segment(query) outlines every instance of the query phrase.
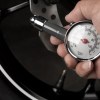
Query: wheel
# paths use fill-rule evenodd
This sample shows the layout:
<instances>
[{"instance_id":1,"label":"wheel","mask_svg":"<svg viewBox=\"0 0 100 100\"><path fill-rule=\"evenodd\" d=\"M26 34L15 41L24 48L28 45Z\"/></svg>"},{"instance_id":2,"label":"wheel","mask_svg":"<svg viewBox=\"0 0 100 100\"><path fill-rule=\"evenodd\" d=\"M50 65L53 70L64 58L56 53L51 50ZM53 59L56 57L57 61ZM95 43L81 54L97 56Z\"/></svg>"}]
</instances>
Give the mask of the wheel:
<instances>
[{"instance_id":1,"label":"wheel","mask_svg":"<svg viewBox=\"0 0 100 100\"><path fill-rule=\"evenodd\" d=\"M70 98L83 99L86 91L86 90L89 85L89 81L78 76L76 74L74 71L67 69L67 68L64 62L56 53L48 51L45 47L38 35L38 30L34 29L33 28L30 24L28 20L32 15L30 11L29 6L27 6L27 7L18 11L7 16L3 19L1 19L0 28L0 61L1 65L0 67L1 71L13 86L28 98L33 100L38 99L42 100L40 99L46 100L44 99L55 100L60 100ZM64 70L66 70L62 83L60 87L57 87L58 84Z\"/></svg>"}]
</instances>

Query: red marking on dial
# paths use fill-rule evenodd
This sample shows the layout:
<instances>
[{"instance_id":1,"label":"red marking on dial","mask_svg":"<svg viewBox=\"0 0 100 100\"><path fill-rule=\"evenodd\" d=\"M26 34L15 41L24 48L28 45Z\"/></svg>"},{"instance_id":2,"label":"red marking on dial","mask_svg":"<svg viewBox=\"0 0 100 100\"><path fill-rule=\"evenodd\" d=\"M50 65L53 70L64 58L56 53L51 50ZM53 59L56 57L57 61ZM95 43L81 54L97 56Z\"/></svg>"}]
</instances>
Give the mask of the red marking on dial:
<instances>
[{"instance_id":1,"label":"red marking on dial","mask_svg":"<svg viewBox=\"0 0 100 100\"><path fill-rule=\"evenodd\" d=\"M86 39L81 39L82 43L85 44L89 43L90 42Z\"/></svg>"}]
</instances>

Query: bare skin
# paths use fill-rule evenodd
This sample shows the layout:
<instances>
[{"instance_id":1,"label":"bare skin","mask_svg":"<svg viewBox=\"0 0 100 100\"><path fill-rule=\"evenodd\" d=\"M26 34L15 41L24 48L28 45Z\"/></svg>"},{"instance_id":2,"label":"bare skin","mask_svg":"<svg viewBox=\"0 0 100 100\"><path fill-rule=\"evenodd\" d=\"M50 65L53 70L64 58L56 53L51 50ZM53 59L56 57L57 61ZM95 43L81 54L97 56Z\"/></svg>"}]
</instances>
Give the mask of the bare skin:
<instances>
[{"instance_id":1,"label":"bare skin","mask_svg":"<svg viewBox=\"0 0 100 100\"><path fill-rule=\"evenodd\" d=\"M87 61L79 62L69 54L67 50L66 50L63 42L56 38L52 36L51 36L50 40L53 45L58 45L57 51L58 55L62 57L67 65L68 65L68 67L76 71L77 74L81 77L92 78L96 79L100 79L100 57L94 61ZM71 22L75 22L86 19L92 20L93 24L95 27L98 33L100 33L100 0L82 0L78 2L73 10L67 15L66 14L65 20L70 23Z\"/></svg>"}]
</instances>

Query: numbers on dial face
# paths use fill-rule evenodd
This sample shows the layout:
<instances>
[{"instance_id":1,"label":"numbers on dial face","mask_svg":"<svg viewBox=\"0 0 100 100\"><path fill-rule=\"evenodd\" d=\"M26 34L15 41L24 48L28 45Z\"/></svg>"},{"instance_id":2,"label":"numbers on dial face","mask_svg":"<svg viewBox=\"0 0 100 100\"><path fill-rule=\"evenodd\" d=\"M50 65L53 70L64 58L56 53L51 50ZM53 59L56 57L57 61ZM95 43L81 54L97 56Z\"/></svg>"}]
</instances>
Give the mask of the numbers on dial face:
<instances>
[{"instance_id":1,"label":"numbers on dial face","mask_svg":"<svg viewBox=\"0 0 100 100\"><path fill-rule=\"evenodd\" d=\"M85 59L83 60L88 59L92 59L98 55L100 51L100 35L98 34L97 33L94 27L91 23L81 23L79 24L78 24L71 29L68 34L67 41L67 46L69 51L72 55L73 56L80 59Z\"/></svg>"}]
</instances>

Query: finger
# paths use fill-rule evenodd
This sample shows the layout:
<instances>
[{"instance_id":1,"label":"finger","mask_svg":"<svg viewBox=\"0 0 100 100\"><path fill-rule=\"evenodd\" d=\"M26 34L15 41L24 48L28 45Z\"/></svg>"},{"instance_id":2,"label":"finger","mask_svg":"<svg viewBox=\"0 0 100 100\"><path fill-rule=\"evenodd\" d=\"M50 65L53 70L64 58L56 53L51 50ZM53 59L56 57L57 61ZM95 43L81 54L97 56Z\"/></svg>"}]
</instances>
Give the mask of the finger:
<instances>
[{"instance_id":1,"label":"finger","mask_svg":"<svg viewBox=\"0 0 100 100\"><path fill-rule=\"evenodd\" d=\"M79 4L79 2L75 7L69 14L65 16L65 20L70 23L71 22L75 22L79 21L83 19L85 19L81 12Z\"/></svg>"},{"instance_id":2,"label":"finger","mask_svg":"<svg viewBox=\"0 0 100 100\"><path fill-rule=\"evenodd\" d=\"M95 62L95 70L97 78L98 79L100 79L100 56Z\"/></svg>"},{"instance_id":3,"label":"finger","mask_svg":"<svg viewBox=\"0 0 100 100\"><path fill-rule=\"evenodd\" d=\"M91 3L90 0L81 0L83 1L79 1L76 5L74 9L67 15L66 16L65 18L67 22L75 22L85 19L89 19L90 20L92 16L92 14L93 6L91 5L95 5L94 4L93 0L92 1ZM95 1L96 0L94 0L94 1ZM90 5L92 6L89 6Z\"/></svg>"},{"instance_id":4,"label":"finger","mask_svg":"<svg viewBox=\"0 0 100 100\"><path fill-rule=\"evenodd\" d=\"M50 42L54 45L60 45L58 44L62 43L62 41L53 36L50 37Z\"/></svg>"},{"instance_id":5,"label":"finger","mask_svg":"<svg viewBox=\"0 0 100 100\"><path fill-rule=\"evenodd\" d=\"M65 45L63 44L65 43L58 45L57 52L59 56L64 57L65 57L66 54L68 54L68 50L67 52Z\"/></svg>"},{"instance_id":6,"label":"finger","mask_svg":"<svg viewBox=\"0 0 100 100\"><path fill-rule=\"evenodd\" d=\"M73 58L70 54L67 54L64 58L65 64L66 62L67 67L72 69L73 68L74 69L77 64L77 60Z\"/></svg>"},{"instance_id":7,"label":"finger","mask_svg":"<svg viewBox=\"0 0 100 100\"><path fill-rule=\"evenodd\" d=\"M90 74L90 73L93 69L93 65L92 61L86 61L78 63L75 70L77 74L81 77L85 77Z\"/></svg>"},{"instance_id":8,"label":"finger","mask_svg":"<svg viewBox=\"0 0 100 100\"><path fill-rule=\"evenodd\" d=\"M63 28L68 29L72 26L68 25L67 25Z\"/></svg>"}]
</instances>

